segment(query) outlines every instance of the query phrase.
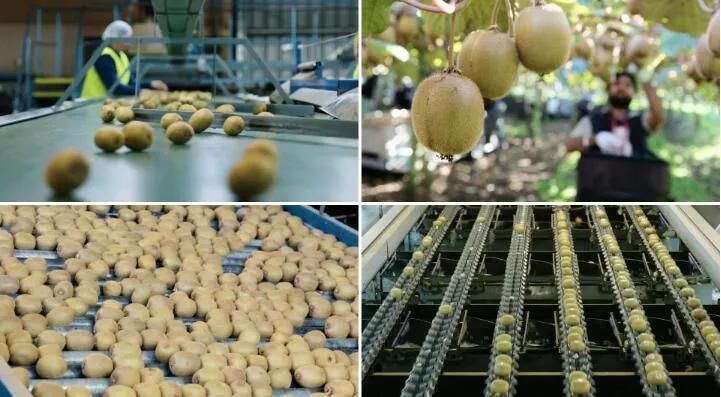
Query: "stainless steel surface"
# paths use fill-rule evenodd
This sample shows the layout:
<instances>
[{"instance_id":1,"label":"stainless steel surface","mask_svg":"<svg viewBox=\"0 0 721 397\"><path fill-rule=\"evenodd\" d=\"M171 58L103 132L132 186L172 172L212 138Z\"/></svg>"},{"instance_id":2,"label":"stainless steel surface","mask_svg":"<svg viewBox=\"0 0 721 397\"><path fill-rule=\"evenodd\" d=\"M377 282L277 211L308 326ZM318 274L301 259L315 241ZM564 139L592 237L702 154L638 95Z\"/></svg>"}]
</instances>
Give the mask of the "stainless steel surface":
<instances>
[{"instance_id":1,"label":"stainless steel surface","mask_svg":"<svg viewBox=\"0 0 721 397\"><path fill-rule=\"evenodd\" d=\"M414 225L425 211L427 207L426 205L415 205L411 206L395 206L388 212L362 236L363 240L361 275L362 279L361 288L364 289L373 278L387 260L393 253Z\"/></svg>"}]
</instances>

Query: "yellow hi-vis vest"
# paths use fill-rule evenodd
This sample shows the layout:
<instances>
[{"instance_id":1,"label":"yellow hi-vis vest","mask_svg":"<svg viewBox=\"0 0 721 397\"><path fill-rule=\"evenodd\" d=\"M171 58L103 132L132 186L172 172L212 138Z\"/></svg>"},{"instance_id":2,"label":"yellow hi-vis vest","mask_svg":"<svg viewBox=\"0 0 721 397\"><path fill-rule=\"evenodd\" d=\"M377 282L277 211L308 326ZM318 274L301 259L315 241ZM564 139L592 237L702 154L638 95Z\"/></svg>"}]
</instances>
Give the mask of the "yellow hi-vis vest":
<instances>
[{"instance_id":1,"label":"yellow hi-vis vest","mask_svg":"<svg viewBox=\"0 0 721 397\"><path fill-rule=\"evenodd\" d=\"M94 66L89 69L84 81L81 93L81 97L86 98L90 98L105 97L108 87L106 87ZM130 71L126 72L124 71L129 68L130 61L124 52L117 52L109 47L105 47L101 54L104 55L109 55L112 59L115 65L117 75L121 84L128 84L130 80Z\"/></svg>"}]
</instances>

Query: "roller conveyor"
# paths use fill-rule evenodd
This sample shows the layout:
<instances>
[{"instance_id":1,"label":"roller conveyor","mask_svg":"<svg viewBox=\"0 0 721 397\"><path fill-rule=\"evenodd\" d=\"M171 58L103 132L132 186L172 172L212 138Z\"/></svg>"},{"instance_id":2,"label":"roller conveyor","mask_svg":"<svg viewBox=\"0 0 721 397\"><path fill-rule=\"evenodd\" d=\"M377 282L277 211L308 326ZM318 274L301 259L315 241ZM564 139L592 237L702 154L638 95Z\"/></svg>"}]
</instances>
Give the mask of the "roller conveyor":
<instances>
[{"instance_id":1,"label":"roller conveyor","mask_svg":"<svg viewBox=\"0 0 721 397\"><path fill-rule=\"evenodd\" d=\"M213 128L195 136L185 145L172 145L157 123L152 123L155 133L153 146L142 152L127 152L125 148L114 154L102 153L94 144L93 138L96 130L104 125L99 117L101 102L78 103L53 111L44 109L0 118L0 186L0 201L53 201L58 198L64 201L171 202L229 202L237 199L227 187L227 175L231 167L240 157L244 147L257 138L271 139L279 151L279 166L276 180L271 190L257 197L261 201L315 201L319 202L352 201L356 199L359 185L357 171L357 140L338 137L339 133L327 132L347 128L336 126L338 120L300 118L295 128L251 127L235 138L226 136L221 129ZM58 152L70 148L81 150L90 161L90 173L84 184L69 197L54 197L44 181L46 163ZM313 123L313 130L332 136L313 135L310 127L303 128L303 123ZM292 122L294 118L280 117L278 122L288 119ZM260 124L272 122L261 120Z\"/></svg>"},{"instance_id":2,"label":"roller conveyor","mask_svg":"<svg viewBox=\"0 0 721 397\"><path fill-rule=\"evenodd\" d=\"M34 366L22 366L30 373L30 387L41 382L48 382L57 383L63 386L83 385L89 388L93 396L100 397L110 385L110 378L85 378L82 373L82 362L90 354L97 354L110 355L109 351L92 350L94 351L62 351L68 369L59 379L43 379L38 376ZM101 290L98 301L94 307L90 307L84 317L75 317L69 327L47 327L64 335L73 330L82 330L93 331L95 322L95 314L104 301L113 300L125 305L130 303L129 298L124 296L105 296ZM254 240L247 244L243 251L235 251L223 258L223 271L238 273L242 271L245 260L255 251L260 249L261 240ZM172 375L167 364L157 360L153 350L143 350L140 355L145 367L162 369L165 380L181 384L192 383L192 377L177 377ZM43 257L48 263L48 270L62 269L63 259L54 251L31 250L15 250L15 256L22 260L32 257ZM325 348L342 351L347 354L358 352L358 340L351 338L340 339L327 338ZM322 388L303 388L293 382L294 387L287 389L273 389L273 396L277 397L290 394L300 397L308 397L314 393L322 392ZM294 328L294 333L301 335L313 330L324 330L325 320L307 317L302 326ZM201 317L175 317L187 327L198 321L204 321ZM332 294L324 291L319 291L320 295L332 302L335 299ZM237 341L237 339L219 339L217 342L229 345ZM258 345L258 349L270 342L268 338L262 337ZM100 280L99 284L111 279L118 279L111 273L104 280ZM310 223L304 223L307 227L314 228ZM214 229L218 227L217 223L213 223ZM104 216L114 216L111 212Z\"/></svg>"},{"instance_id":3,"label":"roller conveyor","mask_svg":"<svg viewBox=\"0 0 721 397\"><path fill-rule=\"evenodd\" d=\"M663 281L657 274L648 249L625 208L614 206L604 207L608 226L594 219L596 207L575 206L567 207L529 206L529 235L525 285L520 292L523 296L517 343L512 343L517 352L511 356L518 367L512 372L515 388L507 393L487 395L541 396L558 395L615 396L624 395L679 396L718 395L719 391L712 364L696 345L693 330L678 310ZM514 206L499 206L490 220L490 229L475 273L471 276L469 289L458 324L438 335L451 335L447 354L441 343L429 347L440 368L435 389L427 389L426 396L478 395L495 378L493 366L495 325L503 308L504 289L518 208ZM383 395L401 395L407 391L415 373L426 372L417 368L433 328L467 243L473 236L473 220L484 207L464 206L452 232L447 234L421 278L412 300L394 320L389 332L363 380L363 393ZM401 241L363 291L363 327L367 326L386 299L414 251L414 241L429 232L439 208L431 205ZM630 328L629 313L618 298L625 292L615 282L611 257L621 257L647 323L646 328L663 360L663 367L668 381L663 385L645 380L646 362L639 368L634 345L638 346L638 334ZM697 292L710 321L718 328L719 308L710 279L687 246L671 231L658 233L687 281ZM577 370L584 373L590 387L586 394L572 393L572 382L580 376ZM611 233L618 247L618 254L611 255L598 236ZM580 321L574 326L565 323L566 314L579 315ZM644 206L650 220L655 223L657 209ZM561 243L561 235L567 235L570 244ZM557 215L562 212L566 222L558 222ZM584 386L584 381L576 381L575 387ZM562 305L568 300L568 312ZM641 351L644 358L650 353Z\"/></svg>"}]
</instances>

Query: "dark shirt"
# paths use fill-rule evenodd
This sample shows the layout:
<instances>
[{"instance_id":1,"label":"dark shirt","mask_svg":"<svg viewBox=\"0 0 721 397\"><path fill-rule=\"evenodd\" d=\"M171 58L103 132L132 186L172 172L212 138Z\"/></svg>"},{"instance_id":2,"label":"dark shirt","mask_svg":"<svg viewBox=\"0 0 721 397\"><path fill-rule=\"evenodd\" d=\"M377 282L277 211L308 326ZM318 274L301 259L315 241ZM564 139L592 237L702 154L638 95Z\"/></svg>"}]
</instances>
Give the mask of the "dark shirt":
<instances>
[{"instance_id":1,"label":"dark shirt","mask_svg":"<svg viewBox=\"0 0 721 397\"><path fill-rule=\"evenodd\" d=\"M118 77L118 73L114 62L110 55L104 54L99 57L94 66L100 78L108 90L115 82ZM120 83L114 89L113 94L122 96L135 94L135 75L131 72L130 79L127 85Z\"/></svg>"},{"instance_id":2,"label":"dark shirt","mask_svg":"<svg viewBox=\"0 0 721 397\"><path fill-rule=\"evenodd\" d=\"M643 114L639 113L630 113L627 121L629 129L629 140L633 148L632 156L643 156L652 155L646 144L646 140L649 135L648 131L644 125ZM608 108L597 110L592 112L589 117L591 122L593 136L602 131L612 131L612 116ZM595 146L588 149L592 151L600 151Z\"/></svg>"}]
</instances>

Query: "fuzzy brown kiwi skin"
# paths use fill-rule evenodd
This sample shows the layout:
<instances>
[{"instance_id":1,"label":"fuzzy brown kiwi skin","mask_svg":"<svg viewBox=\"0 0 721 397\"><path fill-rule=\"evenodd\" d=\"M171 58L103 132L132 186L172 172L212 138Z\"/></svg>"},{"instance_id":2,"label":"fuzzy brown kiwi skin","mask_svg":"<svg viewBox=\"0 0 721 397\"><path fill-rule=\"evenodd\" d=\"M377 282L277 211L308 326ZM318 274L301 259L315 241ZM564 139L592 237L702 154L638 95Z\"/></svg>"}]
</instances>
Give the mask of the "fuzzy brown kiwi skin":
<instances>
[{"instance_id":1,"label":"fuzzy brown kiwi skin","mask_svg":"<svg viewBox=\"0 0 721 397\"><path fill-rule=\"evenodd\" d=\"M114 106L110 105L105 105L101 107L101 112L100 116L102 121L107 123L112 121L115 117L115 110Z\"/></svg>"},{"instance_id":2,"label":"fuzzy brown kiwi skin","mask_svg":"<svg viewBox=\"0 0 721 397\"><path fill-rule=\"evenodd\" d=\"M79 151L70 149L61 152L52 158L48 164L45 175L46 183L58 194L63 195L69 193L81 185L85 180L89 173L89 163L85 156Z\"/></svg>"},{"instance_id":3,"label":"fuzzy brown kiwi skin","mask_svg":"<svg viewBox=\"0 0 721 397\"><path fill-rule=\"evenodd\" d=\"M264 156L257 154L246 154L232 167L228 176L228 183L231 190L240 197L252 197L264 192L270 188L274 183L277 171L277 167L272 160Z\"/></svg>"},{"instance_id":4,"label":"fuzzy brown kiwi skin","mask_svg":"<svg viewBox=\"0 0 721 397\"><path fill-rule=\"evenodd\" d=\"M719 47L720 43L719 38L719 29L720 21L719 10L716 10L708 26L706 34L708 42L708 46L712 53L718 58L721 53Z\"/></svg>"},{"instance_id":5,"label":"fuzzy brown kiwi skin","mask_svg":"<svg viewBox=\"0 0 721 397\"><path fill-rule=\"evenodd\" d=\"M102 127L97 130L94 138L94 142L96 146L102 150L107 153L111 153L116 151L123 146L124 142L124 137L120 129L113 127Z\"/></svg>"},{"instance_id":6,"label":"fuzzy brown kiwi skin","mask_svg":"<svg viewBox=\"0 0 721 397\"><path fill-rule=\"evenodd\" d=\"M200 109L193 114L188 121L191 126L196 133L201 133L211 126L214 118L213 114L210 110L206 109Z\"/></svg>"},{"instance_id":7,"label":"fuzzy brown kiwi skin","mask_svg":"<svg viewBox=\"0 0 721 397\"><path fill-rule=\"evenodd\" d=\"M154 139L153 130L147 123L136 121L131 121L123 127L123 131L125 142L125 146L134 151L143 151L152 145Z\"/></svg>"},{"instance_id":8,"label":"fuzzy brown kiwi skin","mask_svg":"<svg viewBox=\"0 0 721 397\"><path fill-rule=\"evenodd\" d=\"M464 75L476 83L484 98L497 99L506 95L516 82L519 63L517 51L514 41L508 34L491 29L492 30L478 30L469 34L464 41L462 49L458 59L458 66Z\"/></svg>"},{"instance_id":9,"label":"fuzzy brown kiwi skin","mask_svg":"<svg viewBox=\"0 0 721 397\"><path fill-rule=\"evenodd\" d=\"M172 143L181 145L186 143L193 137L194 133L193 127L188 123L180 121L176 121L169 126L166 131L166 136Z\"/></svg>"},{"instance_id":10,"label":"fuzzy brown kiwi skin","mask_svg":"<svg viewBox=\"0 0 721 397\"><path fill-rule=\"evenodd\" d=\"M223 125L223 129L226 135L232 136L236 136L240 134L244 129L246 124L244 119L238 116L230 116L224 121Z\"/></svg>"},{"instance_id":11,"label":"fuzzy brown kiwi skin","mask_svg":"<svg viewBox=\"0 0 721 397\"><path fill-rule=\"evenodd\" d=\"M532 6L525 8L519 12L514 25L515 33L515 39L520 61L528 69L541 74L549 73L559 68L568 60L572 44L572 32L565 14L561 8L554 4L543 4L536 6Z\"/></svg>"},{"instance_id":12,"label":"fuzzy brown kiwi skin","mask_svg":"<svg viewBox=\"0 0 721 397\"><path fill-rule=\"evenodd\" d=\"M445 71L426 78L420 83L415 92L411 108L412 123L415 135L422 144L431 150L438 152L441 158L451 160L455 154L461 154L470 151L477 142L483 129L485 111L481 92L473 81L455 71Z\"/></svg>"}]
</instances>

